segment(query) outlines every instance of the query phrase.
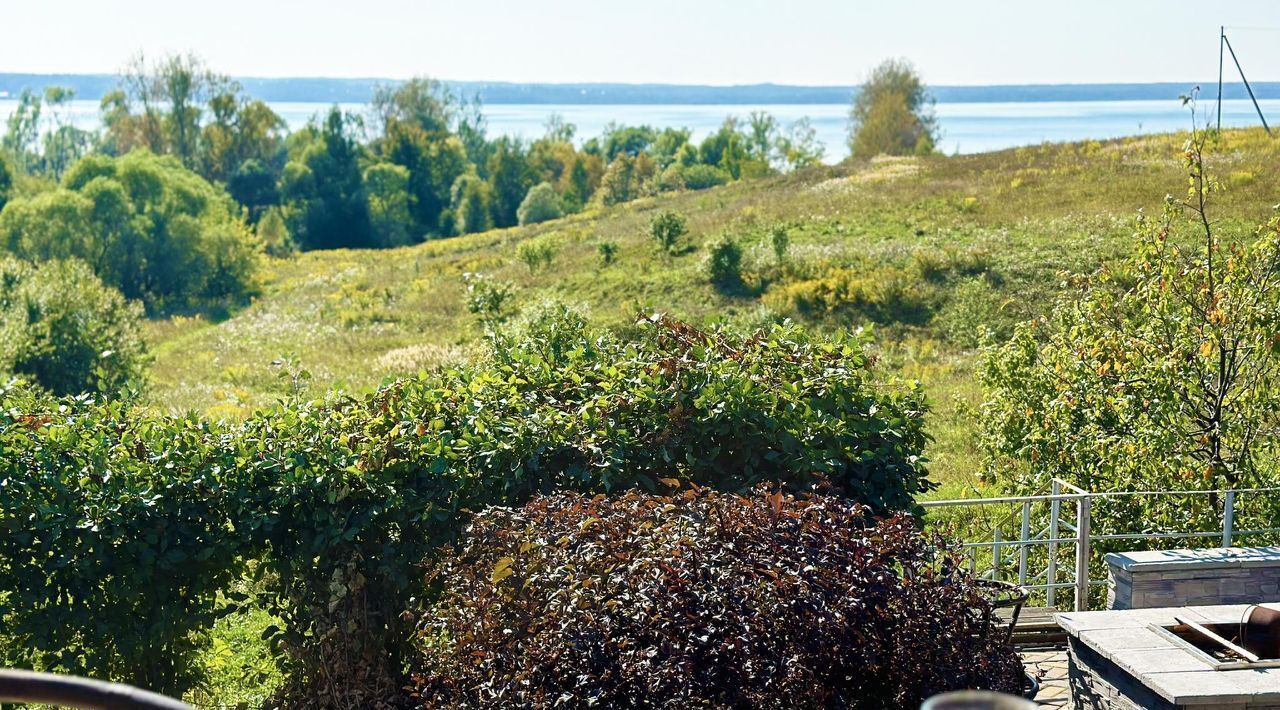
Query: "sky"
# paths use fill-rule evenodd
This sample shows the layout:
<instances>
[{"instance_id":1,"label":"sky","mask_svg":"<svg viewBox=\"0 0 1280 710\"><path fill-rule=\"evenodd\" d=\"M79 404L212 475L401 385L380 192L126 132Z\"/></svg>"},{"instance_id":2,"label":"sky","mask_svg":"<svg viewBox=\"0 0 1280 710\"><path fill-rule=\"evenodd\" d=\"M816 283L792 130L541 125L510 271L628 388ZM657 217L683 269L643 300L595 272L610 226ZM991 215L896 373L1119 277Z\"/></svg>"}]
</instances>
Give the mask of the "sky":
<instances>
[{"instance_id":1,"label":"sky","mask_svg":"<svg viewBox=\"0 0 1280 710\"><path fill-rule=\"evenodd\" d=\"M67 73L114 73L139 51L149 55L194 51L218 72L235 76L315 76L403 78L422 74L444 79L551 83L570 82L851 85L885 57L907 57L932 85L1044 83L1179 82L1217 80L1218 26L1225 24L1250 81L1280 80L1280 4L1272 0L1191 1L1177 0L958 1L854 0L519 0L309 0L0 0L5 5L0 33L0 72Z\"/></svg>"}]
</instances>

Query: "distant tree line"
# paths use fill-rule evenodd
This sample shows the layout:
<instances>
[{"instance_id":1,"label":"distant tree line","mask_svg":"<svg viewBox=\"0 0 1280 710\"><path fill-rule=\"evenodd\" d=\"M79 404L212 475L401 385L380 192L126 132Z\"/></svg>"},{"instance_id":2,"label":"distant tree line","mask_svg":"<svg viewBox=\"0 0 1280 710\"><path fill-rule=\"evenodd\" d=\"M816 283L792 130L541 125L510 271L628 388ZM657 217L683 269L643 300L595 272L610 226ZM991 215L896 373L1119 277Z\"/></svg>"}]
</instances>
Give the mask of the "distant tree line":
<instances>
[{"instance_id":1,"label":"distant tree line","mask_svg":"<svg viewBox=\"0 0 1280 710\"><path fill-rule=\"evenodd\" d=\"M93 133L72 126L65 116L72 91L49 87L42 95L23 91L0 146L12 173L57 182L78 159L93 153L120 157L139 149L174 157L183 166L229 194L270 252L318 248L395 246L557 217L596 204L613 204L666 190L700 189L740 179L796 169L818 163L824 150L807 118L786 128L765 112L754 112L743 121L731 118L699 144L692 141L690 130L611 124L602 135L576 144L576 127L553 115L542 137L531 141L505 136L489 138L479 102L459 95L443 83L423 77L376 89L368 112L354 115L335 106L294 133L266 103L246 95L238 83L214 72L193 55L174 55L155 62L137 56L121 74L118 86L101 100L102 130Z\"/></svg>"}]
</instances>

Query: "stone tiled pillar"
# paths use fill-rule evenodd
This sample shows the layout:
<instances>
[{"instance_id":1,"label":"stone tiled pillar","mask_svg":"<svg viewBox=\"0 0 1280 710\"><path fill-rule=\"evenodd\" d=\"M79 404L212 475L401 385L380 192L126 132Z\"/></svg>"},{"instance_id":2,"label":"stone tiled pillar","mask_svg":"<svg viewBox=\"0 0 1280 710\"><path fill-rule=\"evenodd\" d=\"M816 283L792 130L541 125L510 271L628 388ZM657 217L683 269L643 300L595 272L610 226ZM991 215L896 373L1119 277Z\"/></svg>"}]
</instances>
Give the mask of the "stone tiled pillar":
<instances>
[{"instance_id":1,"label":"stone tiled pillar","mask_svg":"<svg viewBox=\"0 0 1280 710\"><path fill-rule=\"evenodd\" d=\"M1195 550L1177 550L1110 553L1105 558L1109 568L1107 604L1109 609L1135 609L1159 607L1262 603L1280 600L1280 547L1236 548L1238 547Z\"/></svg>"}]
</instances>

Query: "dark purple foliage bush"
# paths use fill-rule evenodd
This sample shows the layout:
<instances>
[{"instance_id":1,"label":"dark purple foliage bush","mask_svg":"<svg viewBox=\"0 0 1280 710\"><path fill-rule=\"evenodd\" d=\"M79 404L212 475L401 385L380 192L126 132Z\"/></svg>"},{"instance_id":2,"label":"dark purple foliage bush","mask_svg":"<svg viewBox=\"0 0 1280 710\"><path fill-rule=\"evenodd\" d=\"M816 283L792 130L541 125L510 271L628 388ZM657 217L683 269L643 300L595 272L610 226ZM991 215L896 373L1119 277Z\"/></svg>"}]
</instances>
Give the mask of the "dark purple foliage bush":
<instances>
[{"instance_id":1,"label":"dark purple foliage bush","mask_svg":"<svg viewBox=\"0 0 1280 710\"><path fill-rule=\"evenodd\" d=\"M994 623L982 586L963 571L954 550L920 530L912 517L872 518L864 507L824 495L794 497L760 490L749 496L690 490L667 496L631 493L609 498L567 493L538 498L521 509L494 507L476 516L463 542L433 565L428 576L434 601L421 618L415 697L427 707L596 707L851 708L913 707L935 692L963 688L991 688L1018 693L1023 677L1019 659Z\"/></svg>"}]
</instances>

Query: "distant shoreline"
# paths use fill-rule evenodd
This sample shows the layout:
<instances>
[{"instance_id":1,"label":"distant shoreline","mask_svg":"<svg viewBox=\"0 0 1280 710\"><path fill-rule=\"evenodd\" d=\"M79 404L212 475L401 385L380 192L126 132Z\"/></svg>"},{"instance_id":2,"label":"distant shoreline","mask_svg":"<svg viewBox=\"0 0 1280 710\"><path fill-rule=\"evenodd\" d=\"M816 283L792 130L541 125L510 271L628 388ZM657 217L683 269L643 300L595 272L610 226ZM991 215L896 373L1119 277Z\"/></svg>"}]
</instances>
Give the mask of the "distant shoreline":
<instances>
[{"instance_id":1,"label":"distant shoreline","mask_svg":"<svg viewBox=\"0 0 1280 710\"><path fill-rule=\"evenodd\" d=\"M478 96L483 104L552 104L601 105L613 104L680 105L824 105L849 103L857 86L802 86L767 84L730 86L602 83L528 84L501 82L445 82L465 96ZM1197 85L1196 81L1150 83L1084 84L1031 84L975 86L935 86L930 89L938 103L1043 102L1152 100L1175 99ZM245 77L237 78L249 95L273 102L367 103L378 84L399 84L399 80L368 78L269 78ZM48 85L74 88L77 100L98 100L117 85L114 74L40 74L0 73L0 94L15 99L24 88L39 90ZM1280 82L1259 82L1252 85L1259 99L1280 98ZM1248 98L1242 83L1224 84L1224 98L1239 99ZM1200 83L1202 101L1216 98L1216 81Z\"/></svg>"}]
</instances>

